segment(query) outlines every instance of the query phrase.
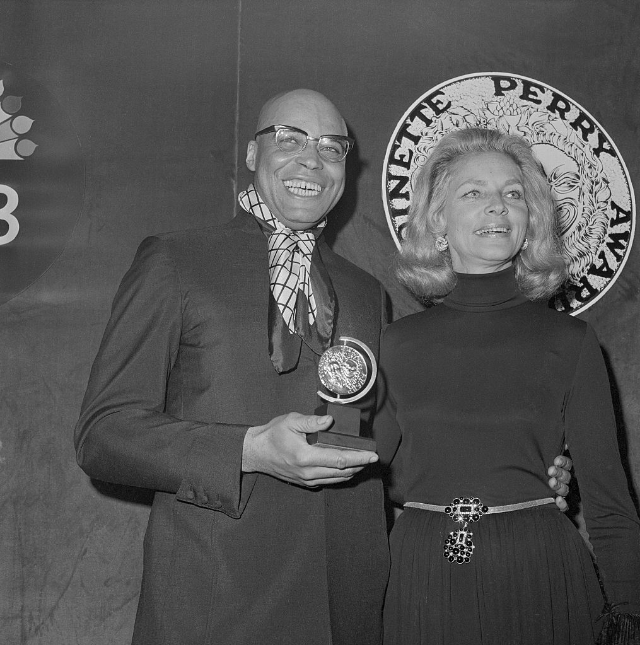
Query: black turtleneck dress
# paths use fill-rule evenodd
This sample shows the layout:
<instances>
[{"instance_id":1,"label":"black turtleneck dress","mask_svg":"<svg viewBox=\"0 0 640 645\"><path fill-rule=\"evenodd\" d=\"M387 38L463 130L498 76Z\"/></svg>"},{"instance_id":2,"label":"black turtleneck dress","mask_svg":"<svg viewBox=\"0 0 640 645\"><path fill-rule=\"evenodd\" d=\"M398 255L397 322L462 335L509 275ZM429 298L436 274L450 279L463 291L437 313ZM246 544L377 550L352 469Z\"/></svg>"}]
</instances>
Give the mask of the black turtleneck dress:
<instances>
[{"instance_id":1,"label":"black turtleneck dress","mask_svg":"<svg viewBox=\"0 0 640 645\"><path fill-rule=\"evenodd\" d=\"M383 405L375 421L375 434L382 463L390 462L396 501L448 505L457 497L477 497L487 506L504 505L550 497L546 469L568 443L579 484L586 524L609 603L625 602L623 612L640 612L640 528L619 456L609 385L601 351L593 330L583 321L549 309L545 303L531 303L519 293L511 268L490 275L459 274L457 287L442 304L392 323L384 333L379 366ZM469 525L475 549L469 563L452 563L443 556L444 539L459 526L444 513L406 508L391 532L392 571L385 606L385 645L587 645L595 642L604 601L588 548L573 523L552 504L528 509L488 515Z\"/></svg>"}]
</instances>

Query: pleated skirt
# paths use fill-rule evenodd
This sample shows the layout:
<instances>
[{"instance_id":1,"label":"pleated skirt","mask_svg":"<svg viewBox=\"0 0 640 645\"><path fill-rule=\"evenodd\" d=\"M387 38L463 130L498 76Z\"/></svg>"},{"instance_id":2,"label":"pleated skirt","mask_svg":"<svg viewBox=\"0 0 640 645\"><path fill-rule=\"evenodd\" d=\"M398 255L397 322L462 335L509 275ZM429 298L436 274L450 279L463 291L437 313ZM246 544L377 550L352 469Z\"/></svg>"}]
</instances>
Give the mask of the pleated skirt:
<instances>
[{"instance_id":1,"label":"pleated skirt","mask_svg":"<svg viewBox=\"0 0 640 645\"><path fill-rule=\"evenodd\" d=\"M596 640L600 622L596 622L602 610L604 602L590 553L581 535L569 519L551 505L504 513L487 515L467 527L472 531L475 548L469 564L450 563L443 555L443 545L448 534L460 527L444 513L406 508L391 532L391 575L384 608L384 645L592 645Z\"/></svg>"}]
</instances>

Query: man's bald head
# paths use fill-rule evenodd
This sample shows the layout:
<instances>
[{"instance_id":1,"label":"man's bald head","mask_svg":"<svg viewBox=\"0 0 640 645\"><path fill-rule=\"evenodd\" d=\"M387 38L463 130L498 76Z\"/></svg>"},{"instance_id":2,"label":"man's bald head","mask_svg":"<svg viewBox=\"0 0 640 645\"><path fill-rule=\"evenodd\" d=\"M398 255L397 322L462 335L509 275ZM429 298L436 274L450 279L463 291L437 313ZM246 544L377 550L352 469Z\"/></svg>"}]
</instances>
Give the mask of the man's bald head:
<instances>
[{"instance_id":1,"label":"man's bald head","mask_svg":"<svg viewBox=\"0 0 640 645\"><path fill-rule=\"evenodd\" d=\"M279 115L283 113L299 112L305 114L310 118L317 115L321 115L325 118L333 118L341 124L339 131L331 132L325 132L321 134L347 134L346 123L333 103L321 93L308 89L297 89L280 93L269 99L263 106L259 114L256 132L261 130L271 125L280 124L302 127L292 123L278 120Z\"/></svg>"}]
</instances>

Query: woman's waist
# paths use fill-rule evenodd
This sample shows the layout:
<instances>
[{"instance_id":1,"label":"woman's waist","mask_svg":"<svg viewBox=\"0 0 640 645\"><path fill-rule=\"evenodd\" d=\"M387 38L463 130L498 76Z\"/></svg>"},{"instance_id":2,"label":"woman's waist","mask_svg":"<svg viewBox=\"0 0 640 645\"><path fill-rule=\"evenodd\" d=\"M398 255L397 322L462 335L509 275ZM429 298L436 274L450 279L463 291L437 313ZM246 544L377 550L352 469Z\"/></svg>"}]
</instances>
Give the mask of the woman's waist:
<instances>
[{"instance_id":1,"label":"woman's waist","mask_svg":"<svg viewBox=\"0 0 640 645\"><path fill-rule=\"evenodd\" d=\"M400 493L399 502L417 502L439 506L448 506L457 498L479 498L483 504L490 507L516 504L554 496L554 493L548 484L548 475L543 472L539 474L522 469L502 472L497 471L471 474L466 473L458 474L453 470L449 472L445 471L438 473L421 473L415 476L400 477L398 489Z\"/></svg>"},{"instance_id":2,"label":"woman's waist","mask_svg":"<svg viewBox=\"0 0 640 645\"><path fill-rule=\"evenodd\" d=\"M518 511L550 504L554 504L554 497L548 497L501 505L489 506L483 503L481 499L477 497L456 497L448 505L440 505L421 502L410 501L404 502L404 508L416 508L422 510L444 513L457 522L475 522L485 515Z\"/></svg>"}]
</instances>

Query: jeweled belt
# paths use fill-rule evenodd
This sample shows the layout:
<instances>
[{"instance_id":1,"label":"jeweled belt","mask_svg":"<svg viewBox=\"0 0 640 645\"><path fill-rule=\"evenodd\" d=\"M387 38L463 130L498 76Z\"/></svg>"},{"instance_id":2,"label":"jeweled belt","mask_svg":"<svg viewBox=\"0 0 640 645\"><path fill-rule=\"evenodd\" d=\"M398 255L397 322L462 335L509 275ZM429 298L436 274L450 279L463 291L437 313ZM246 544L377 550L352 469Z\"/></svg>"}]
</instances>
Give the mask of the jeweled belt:
<instances>
[{"instance_id":1,"label":"jeweled belt","mask_svg":"<svg viewBox=\"0 0 640 645\"><path fill-rule=\"evenodd\" d=\"M417 502L406 502L403 507L408 507L446 513L456 522L462 524L462 528L450 532L444 543L444 557L453 563L463 564L469 562L475 548L472 539L473 533L467 529L469 523L476 522L484 515L514 511L554 503L554 499L549 497L525 502L499 506L485 506L478 498L465 497L454 499L450 506L442 506Z\"/></svg>"}]
</instances>

